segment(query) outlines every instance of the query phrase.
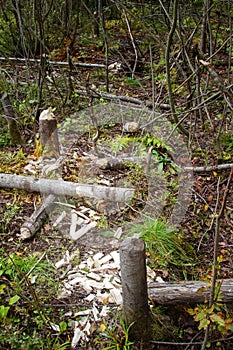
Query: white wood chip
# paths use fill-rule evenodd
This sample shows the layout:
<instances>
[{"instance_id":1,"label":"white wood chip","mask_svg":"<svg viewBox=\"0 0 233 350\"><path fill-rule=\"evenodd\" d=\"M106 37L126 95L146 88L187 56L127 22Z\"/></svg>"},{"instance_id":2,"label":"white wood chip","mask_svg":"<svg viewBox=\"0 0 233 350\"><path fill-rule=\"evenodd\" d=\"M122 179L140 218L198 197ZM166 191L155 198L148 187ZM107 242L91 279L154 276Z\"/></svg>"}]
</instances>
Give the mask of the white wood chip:
<instances>
[{"instance_id":1,"label":"white wood chip","mask_svg":"<svg viewBox=\"0 0 233 350\"><path fill-rule=\"evenodd\" d=\"M86 262L81 262L78 267L81 271L82 270L86 268L87 266Z\"/></svg>"},{"instance_id":2,"label":"white wood chip","mask_svg":"<svg viewBox=\"0 0 233 350\"><path fill-rule=\"evenodd\" d=\"M55 221L52 226L55 228L56 227L57 227L66 216L67 215L66 211L62 211L62 212Z\"/></svg>"},{"instance_id":3,"label":"white wood chip","mask_svg":"<svg viewBox=\"0 0 233 350\"><path fill-rule=\"evenodd\" d=\"M76 274L73 270L72 273L68 273L68 279L71 280L72 280L78 277L83 277L83 274L80 272L76 272Z\"/></svg>"},{"instance_id":4,"label":"white wood chip","mask_svg":"<svg viewBox=\"0 0 233 350\"><path fill-rule=\"evenodd\" d=\"M118 251L112 251L110 254L113 259L115 264L116 264L117 268L120 268L120 255Z\"/></svg>"},{"instance_id":5,"label":"white wood chip","mask_svg":"<svg viewBox=\"0 0 233 350\"><path fill-rule=\"evenodd\" d=\"M157 278L156 276L156 282L161 283L166 283L162 278L158 276Z\"/></svg>"},{"instance_id":6,"label":"white wood chip","mask_svg":"<svg viewBox=\"0 0 233 350\"><path fill-rule=\"evenodd\" d=\"M74 279L69 281L69 284L72 285L72 286L77 284L83 282L84 277L83 276L79 276L75 278Z\"/></svg>"},{"instance_id":7,"label":"white wood chip","mask_svg":"<svg viewBox=\"0 0 233 350\"><path fill-rule=\"evenodd\" d=\"M91 325L89 321L88 321L84 329L83 328L83 332L87 335L90 335L91 334L90 329L91 329Z\"/></svg>"},{"instance_id":8,"label":"white wood chip","mask_svg":"<svg viewBox=\"0 0 233 350\"><path fill-rule=\"evenodd\" d=\"M71 290L67 290L65 289L61 291L59 295L59 298L65 298L72 295L72 291Z\"/></svg>"},{"instance_id":9,"label":"white wood chip","mask_svg":"<svg viewBox=\"0 0 233 350\"><path fill-rule=\"evenodd\" d=\"M105 264L99 267L99 271L110 270L117 270L117 267L115 263L113 262L114 263Z\"/></svg>"},{"instance_id":10,"label":"white wood chip","mask_svg":"<svg viewBox=\"0 0 233 350\"><path fill-rule=\"evenodd\" d=\"M117 303L115 304L120 305L122 304L122 299L121 290L114 288L115 289L111 289L110 292L110 296L112 297L113 303ZM110 297L110 299L109 302L111 299Z\"/></svg>"},{"instance_id":11,"label":"white wood chip","mask_svg":"<svg viewBox=\"0 0 233 350\"><path fill-rule=\"evenodd\" d=\"M95 221L91 222L85 226L84 226L80 229L78 231L74 232L70 230L70 235L73 240L76 240L80 238L93 228L98 224L96 223L98 222Z\"/></svg>"},{"instance_id":12,"label":"white wood chip","mask_svg":"<svg viewBox=\"0 0 233 350\"><path fill-rule=\"evenodd\" d=\"M89 315L85 316L86 317L81 317L81 319L79 321L80 326L83 328L87 323L92 312L92 309L89 309L90 311Z\"/></svg>"},{"instance_id":13,"label":"white wood chip","mask_svg":"<svg viewBox=\"0 0 233 350\"><path fill-rule=\"evenodd\" d=\"M89 302L92 302L95 298L96 296L95 295L91 293L92 294L90 294L86 297L83 299Z\"/></svg>"},{"instance_id":14,"label":"white wood chip","mask_svg":"<svg viewBox=\"0 0 233 350\"><path fill-rule=\"evenodd\" d=\"M69 264L70 262L70 256L69 251L66 251L64 257L59 261L55 264L55 267L58 269L63 266L65 266Z\"/></svg>"},{"instance_id":15,"label":"white wood chip","mask_svg":"<svg viewBox=\"0 0 233 350\"><path fill-rule=\"evenodd\" d=\"M54 331L59 332L60 332L60 326L56 324L52 323L50 323L50 325Z\"/></svg>"},{"instance_id":16,"label":"white wood chip","mask_svg":"<svg viewBox=\"0 0 233 350\"><path fill-rule=\"evenodd\" d=\"M93 307L92 311L95 321L98 321L100 319L99 316L99 312L96 306L94 304Z\"/></svg>"},{"instance_id":17,"label":"white wood chip","mask_svg":"<svg viewBox=\"0 0 233 350\"><path fill-rule=\"evenodd\" d=\"M92 313L92 309L85 309L87 310L82 310L74 314L76 315L74 315L75 317L80 316L87 316L91 314ZM86 322L85 320L85 322L84 325ZM86 321L86 318L85 319ZM81 324L82 326L82 323Z\"/></svg>"},{"instance_id":18,"label":"white wood chip","mask_svg":"<svg viewBox=\"0 0 233 350\"><path fill-rule=\"evenodd\" d=\"M64 282L64 287L68 290L73 290L73 287L70 283Z\"/></svg>"},{"instance_id":19,"label":"white wood chip","mask_svg":"<svg viewBox=\"0 0 233 350\"><path fill-rule=\"evenodd\" d=\"M148 266L147 267L147 276L151 278L152 279L154 279L156 277L156 273Z\"/></svg>"},{"instance_id":20,"label":"white wood chip","mask_svg":"<svg viewBox=\"0 0 233 350\"><path fill-rule=\"evenodd\" d=\"M109 309L108 308L106 305L104 305L100 313L101 318L102 317L106 317L108 314Z\"/></svg>"},{"instance_id":21,"label":"white wood chip","mask_svg":"<svg viewBox=\"0 0 233 350\"><path fill-rule=\"evenodd\" d=\"M103 293L98 293L97 291L96 299L100 302L105 304L109 302L110 295L111 294L107 292Z\"/></svg>"},{"instance_id":22,"label":"white wood chip","mask_svg":"<svg viewBox=\"0 0 233 350\"><path fill-rule=\"evenodd\" d=\"M106 289L111 289L115 288L111 282L109 281L110 277L106 277L103 282L105 290Z\"/></svg>"},{"instance_id":23,"label":"white wood chip","mask_svg":"<svg viewBox=\"0 0 233 350\"><path fill-rule=\"evenodd\" d=\"M93 257L89 257L86 261L86 267L88 267L90 269L93 267L95 262L94 263Z\"/></svg>"},{"instance_id":24,"label":"white wood chip","mask_svg":"<svg viewBox=\"0 0 233 350\"><path fill-rule=\"evenodd\" d=\"M102 265L110 261L111 259L112 261L112 257L109 253L108 255L104 256L102 259L98 260L98 262L101 266Z\"/></svg>"},{"instance_id":25,"label":"white wood chip","mask_svg":"<svg viewBox=\"0 0 233 350\"><path fill-rule=\"evenodd\" d=\"M90 286L90 282L86 281L83 281L80 283L82 287L87 293L91 293L92 291L92 287Z\"/></svg>"},{"instance_id":26,"label":"white wood chip","mask_svg":"<svg viewBox=\"0 0 233 350\"><path fill-rule=\"evenodd\" d=\"M76 212L74 211L76 210L71 210L71 220L70 231L69 233L72 238L73 238L74 234L75 236L76 230L78 217Z\"/></svg>"},{"instance_id":27,"label":"white wood chip","mask_svg":"<svg viewBox=\"0 0 233 350\"><path fill-rule=\"evenodd\" d=\"M80 339L84 334L78 326L78 322L76 320L75 323L74 335L71 342L71 348L75 348L78 343Z\"/></svg>"},{"instance_id":28,"label":"white wood chip","mask_svg":"<svg viewBox=\"0 0 233 350\"><path fill-rule=\"evenodd\" d=\"M96 261L100 260L104 255L103 252L99 252L97 253L93 256L93 260Z\"/></svg>"},{"instance_id":29,"label":"white wood chip","mask_svg":"<svg viewBox=\"0 0 233 350\"><path fill-rule=\"evenodd\" d=\"M88 223L90 221L89 217L86 216L83 212L79 211L76 211L75 209L75 213L80 217L85 220L83 221L82 219L83 222Z\"/></svg>"},{"instance_id":30,"label":"white wood chip","mask_svg":"<svg viewBox=\"0 0 233 350\"><path fill-rule=\"evenodd\" d=\"M87 274L87 277L96 281L101 281L102 277L100 275L93 272L91 272Z\"/></svg>"}]
</instances>

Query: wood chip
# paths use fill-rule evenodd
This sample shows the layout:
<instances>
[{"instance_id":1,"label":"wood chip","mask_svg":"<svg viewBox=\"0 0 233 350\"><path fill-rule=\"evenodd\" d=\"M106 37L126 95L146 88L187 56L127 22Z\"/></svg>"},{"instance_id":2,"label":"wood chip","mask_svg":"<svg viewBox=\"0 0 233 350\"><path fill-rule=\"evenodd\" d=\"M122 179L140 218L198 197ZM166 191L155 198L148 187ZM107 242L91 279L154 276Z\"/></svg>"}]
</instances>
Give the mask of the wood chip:
<instances>
[{"instance_id":1,"label":"wood chip","mask_svg":"<svg viewBox=\"0 0 233 350\"><path fill-rule=\"evenodd\" d=\"M71 231L73 232L70 231L70 235L73 240L76 240L80 238L93 228L97 225L97 222L93 221L86 225L82 227L82 228L75 232Z\"/></svg>"},{"instance_id":2,"label":"wood chip","mask_svg":"<svg viewBox=\"0 0 233 350\"><path fill-rule=\"evenodd\" d=\"M120 268L120 255L118 251L112 251L110 254L113 259L115 264L117 267L118 268Z\"/></svg>"},{"instance_id":3,"label":"wood chip","mask_svg":"<svg viewBox=\"0 0 233 350\"><path fill-rule=\"evenodd\" d=\"M109 301L111 302L111 298L112 300L112 302L118 304L116 305L121 305L122 303L122 299L121 290L115 288L111 290L110 291L110 295L112 298L111 297Z\"/></svg>"},{"instance_id":4,"label":"wood chip","mask_svg":"<svg viewBox=\"0 0 233 350\"><path fill-rule=\"evenodd\" d=\"M98 262L101 266L102 265L110 261L111 259L112 261L112 257L109 253L108 255L104 256L102 259L98 260Z\"/></svg>"},{"instance_id":5,"label":"wood chip","mask_svg":"<svg viewBox=\"0 0 233 350\"><path fill-rule=\"evenodd\" d=\"M94 280L99 281L101 281L101 276L93 272L91 272L87 274L87 277Z\"/></svg>"}]
</instances>

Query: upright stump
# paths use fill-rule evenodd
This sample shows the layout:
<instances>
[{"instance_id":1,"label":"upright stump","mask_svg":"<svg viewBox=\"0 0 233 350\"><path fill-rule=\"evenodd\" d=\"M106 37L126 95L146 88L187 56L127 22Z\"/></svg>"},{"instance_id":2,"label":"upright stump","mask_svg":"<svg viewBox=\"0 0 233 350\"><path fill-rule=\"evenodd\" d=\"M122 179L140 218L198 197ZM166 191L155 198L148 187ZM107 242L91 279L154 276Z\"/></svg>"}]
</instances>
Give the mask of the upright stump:
<instances>
[{"instance_id":1,"label":"upright stump","mask_svg":"<svg viewBox=\"0 0 233 350\"><path fill-rule=\"evenodd\" d=\"M143 240L135 238L126 238L120 245L120 254L121 276L122 284L123 306L123 316L127 326L133 323L130 332L132 339L137 340L148 340L150 336L150 311L148 303L148 298L146 274L145 248L145 244Z\"/></svg>"}]
</instances>

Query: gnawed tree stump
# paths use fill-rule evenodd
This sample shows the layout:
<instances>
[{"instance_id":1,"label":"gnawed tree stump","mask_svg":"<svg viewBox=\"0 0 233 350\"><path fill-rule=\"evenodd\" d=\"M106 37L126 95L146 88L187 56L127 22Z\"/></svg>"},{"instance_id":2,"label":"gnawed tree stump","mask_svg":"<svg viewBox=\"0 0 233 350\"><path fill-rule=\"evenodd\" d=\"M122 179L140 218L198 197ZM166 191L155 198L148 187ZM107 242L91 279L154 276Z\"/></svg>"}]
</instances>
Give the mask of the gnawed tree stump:
<instances>
[{"instance_id":1,"label":"gnawed tree stump","mask_svg":"<svg viewBox=\"0 0 233 350\"><path fill-rule=\"evenodd\" d=\"M210 284L206 282L202 281L179 281L181 282L150 283L148 287L148 294L151 300L157 304L169 305L182 304L195 304L202 303L209 300L210 294ZM226 303L233 303L233 279L229 279L225 280L216 282L221 284L220 288L220 292L221 302Z\"/></svg>"},{"instance_id":2,"label":"gnawed tree stump","mask_svg":"<svg viewBox=\"0 0 233 350\"><path fill-rule=\"evenodd\" d=\"M60 154L60 150L59 145L57 127L57 121L55 116L52 112L52 108L51 107L46 110L45 110L40 114L39 121L39 126L40 142L42 146L43 150L43 158L58 158Z\"/></svg>"},{"instance_id":3,"label":"gnawed tree stump","mask_svg":"<svg viewBox=\"0 0 233 350\"><path fill-rule=\"evenodd\" d=\"M45 194L50 194L66 196L94 198L114 202L127 202L131 199L134 194L135 190L131 188L109 187L100 185L88 184L83 184L60 180L53 180L41 178L34 178L18 175L0 173L0 187L13 188L34 192L39 192Z\"/></svg>"},{"instance_id":4,"label":"gnawed tree stump","mask_svg":"<svg viewBox=\"0 0 233 350\"><path fill-rule=\"evenodd\" d=\"M10 99L7 93L5 92L2 96L2 98L1 99L3 108L8 125L9 134L11 139L11 142L14 144L21 144L23 143L23 139L21 136L16 119L16 118L12 104Z\"/></svg>"},{"instance_id":5,"label":"gnawed tree stump","mask_svg":"<svg viewBox=\"0 0 233 350\"><path fill-rule=\"evenodd\" d=\"M146 274L145 251L145 244L143 240L135 238L126 238L120 245L120 258L121 274L122 286L123 308L123 316L128 326L133 323L130 333L133 339L142 340L148 340L150 333L150 325L151 321L148 300Z\"/></svg>"}]
</instances>

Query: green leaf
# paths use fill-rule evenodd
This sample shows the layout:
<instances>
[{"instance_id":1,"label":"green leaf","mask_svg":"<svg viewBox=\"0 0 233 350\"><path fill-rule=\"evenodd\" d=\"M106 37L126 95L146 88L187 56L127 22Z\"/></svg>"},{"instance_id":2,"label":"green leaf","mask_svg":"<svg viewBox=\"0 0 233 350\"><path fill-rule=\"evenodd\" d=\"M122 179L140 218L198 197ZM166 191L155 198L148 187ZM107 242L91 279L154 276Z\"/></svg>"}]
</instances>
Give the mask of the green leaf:
<instances>
[{"instance_id":1,"label":"green leaf","mask_svg":"<svg viewBox=\"0 0 233 350\"><path fill-rule=\"evenodd\" d=\"M204 329L206 329L210 323L210 320L208 319L202 319L200 322L199 326L198 327L199 330Z\"/></svg>"},{"instance_id":2,"label":"green leaf","mask_svg":"<svg viewBox=\"0 0 233 350\"><path fill-rule=\"evenodd\" d=\"M9 301L9 305L12 305L16 303L20 298L20 296L16 295L12 297L11 297Z\"/></svg>"},{"instance_id":3,"label":"green leaf","mask_svg":"<svg viewBox=\"0 0 233 350\"><path fill-rule=\"evenodd\" d=\"M8 312L10 308L9 306L5 307L4 305L0 305L0 319L4 319L7 315Z\"/></svg>"},{"instance_id":4,"label":"green leaf","mask_svg":"<svg viewBox=\"0 0 233 350\"><path fill-rule=\"evenodd\" d=\"M60 329L60 333L64 332L67 328L67 323L65 321L61 321L59 324Z\"/></svg>"},{"instance_id":5,"label":"green leaf","mask_svg":"<svg viewBox=\"0 0 233 350\"><path fill-rule=\"evenodd\" d=\"M195 321L198 321L206 319L207 315L206 311L202 311L198 313L195 318Z\"/></svg>"},{"instance_id":6,"label":"green leaf","mask_svg":"<svg viewBox=\"0 0 233 350\"><path fill-rule=\"evenodd\" d=\"M225 325L225 321L224 320L221 316L217 314L212 314L214 315L210 315L210 317L211 321L220 325L220 326L224 326Z\"/></svg>"},{"instance_id":7,"label":"green leaf","mask_svg":"<svg viewBox=\"0 0 233 350\"><path fill-rule=\"evenodd\" d=\"M6 284L1 284L0 287L0 294L3 293L6 286Z\"/></svg>"}]
</instances>

